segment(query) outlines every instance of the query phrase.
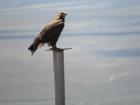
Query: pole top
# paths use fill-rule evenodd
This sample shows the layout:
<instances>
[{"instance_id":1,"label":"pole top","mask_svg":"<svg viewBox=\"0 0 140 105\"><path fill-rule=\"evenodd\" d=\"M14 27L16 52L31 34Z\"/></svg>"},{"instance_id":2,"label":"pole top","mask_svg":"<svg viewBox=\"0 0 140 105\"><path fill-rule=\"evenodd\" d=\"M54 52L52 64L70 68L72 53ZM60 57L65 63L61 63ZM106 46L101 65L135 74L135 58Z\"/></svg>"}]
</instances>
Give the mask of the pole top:
<instances>
[{"instance_id":1,"label":"pole top","mask_svg":"<svg viewBox=\"0 0 140 105\"><path fill-rule=\"evenodd\" d=\"M55 49L51 48L47 50L44 51L53 51L60 52L66 50L73 49L71 48L57 48Z\"/></svg>"}]
</instances>

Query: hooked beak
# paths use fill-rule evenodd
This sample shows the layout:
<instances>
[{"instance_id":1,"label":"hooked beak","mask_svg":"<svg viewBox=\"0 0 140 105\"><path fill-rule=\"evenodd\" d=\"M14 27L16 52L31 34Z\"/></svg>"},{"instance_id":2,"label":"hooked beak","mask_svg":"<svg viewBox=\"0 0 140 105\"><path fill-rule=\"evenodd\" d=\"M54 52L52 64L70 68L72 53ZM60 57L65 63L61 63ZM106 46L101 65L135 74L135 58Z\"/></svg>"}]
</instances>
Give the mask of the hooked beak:
<instances>
[{"instance_id":1,"label":"hooked beak","mask_svg":"<svg viewBox=\"0 0 140 105\"><path fill-rule=\"evenodd\" d=\"M64 13L64 16L67 16L67 13Z\"/></svg>"}]
</instances>

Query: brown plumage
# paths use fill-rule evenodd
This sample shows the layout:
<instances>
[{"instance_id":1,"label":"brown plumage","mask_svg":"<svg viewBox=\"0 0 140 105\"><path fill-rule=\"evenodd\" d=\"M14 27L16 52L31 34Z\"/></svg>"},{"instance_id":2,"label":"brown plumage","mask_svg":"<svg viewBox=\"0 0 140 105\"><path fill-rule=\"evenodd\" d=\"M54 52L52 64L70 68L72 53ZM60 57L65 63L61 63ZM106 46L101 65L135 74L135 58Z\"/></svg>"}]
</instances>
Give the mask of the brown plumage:
<instances>
[{"instance_id":1,"label":"brown plumage","mask_svg":"<svg viewBox=\"0 0 140 105\"><path fill-rule=\"evenodd\" d=\"M51 20L48 24L39 34L34 40L33 42L28 49L29 50L32 52L32 56L33 54L37 49L38 48L42 46L46 43L48 43L48 46L52 46L52 50L53 49L57 48L56 45L58 39L64 27L65 17L67 14L63 12L60 12L53 20L52 18L52 22Z\"/></svg>"}]
</instances>

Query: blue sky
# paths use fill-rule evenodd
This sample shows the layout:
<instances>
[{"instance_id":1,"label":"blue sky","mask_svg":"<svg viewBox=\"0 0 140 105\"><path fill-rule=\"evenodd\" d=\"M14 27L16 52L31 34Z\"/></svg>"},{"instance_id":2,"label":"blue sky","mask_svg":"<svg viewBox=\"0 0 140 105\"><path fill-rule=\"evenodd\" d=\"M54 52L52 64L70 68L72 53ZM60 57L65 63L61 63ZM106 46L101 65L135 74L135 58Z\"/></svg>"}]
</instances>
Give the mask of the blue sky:
<instances>
[{"instance_id":1,"label":"blue sky","mask_svg":"<svg viewBox=\"0 0 140 105\"><path fill-rule=\"evenodd\" d=\"M66 51L65 54L65 64L66 86L66 104L71 105L136 105L140 104L140 75L139 67L140 69L140 34L140 0L73 0L69 1L63 0L59 1L53 0L0 0L0 49L1 47L0 58L0 105L50 105L54 104L53 72L52 63L52 53L43 51L49 48L46 46L40 48L32 58L29 51L27 51L28 46L31 44L33 39L52 18L54 16L61 11L65 11L69 14L66 18L66 25L58 42L58 47L72 47L72 50Z\"/></svg>"},{"instance_id":2,"label":"blue sky","mask_svg":"<svg viewBox=\"0 0 140 105\"><path fill-rule=\"evenodd\" d=\"M118 0L119 1L111 0L106 0L102 1L98 0L81 0L73 1L75 0L69 1L58 1L36 0L35 1L29 0L30 1L16 0L12 1L10 0L6 0L0 2L1 8L0 12L1 16L1 27L1 31L5 30L5 34L11 33L16 34L16 32L20 32L18 33L23 34L33 35L41 30L42 27L46 25L46 24L57 12L62 11L67 11L68 13L67 21L67 26L65 30L65 33L98 33L107 34L111 33L122 34L128 34L130 33L139 34L139 6L140 2L137 0L132 1L128 0L122 0L124 1Z\"/></svg>"}]
</instances>

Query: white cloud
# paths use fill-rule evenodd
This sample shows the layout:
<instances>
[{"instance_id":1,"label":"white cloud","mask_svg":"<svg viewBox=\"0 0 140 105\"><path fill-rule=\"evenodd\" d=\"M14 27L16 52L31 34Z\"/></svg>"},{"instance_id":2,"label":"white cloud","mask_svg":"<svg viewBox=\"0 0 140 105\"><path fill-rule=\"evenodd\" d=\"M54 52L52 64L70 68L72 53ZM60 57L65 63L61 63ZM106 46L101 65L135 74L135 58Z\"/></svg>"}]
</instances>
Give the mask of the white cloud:
<instances>
[{"instance_id":1,"label":"white cloud","mask_svg":"<svg viewBox=\"0 0 140 105\"><path fill-rule=\"evenodd\" d=\"M128 73L123 73L119 75L110 76L108 79L108 82L112 82L118 80L119 80L129 75L131 73L126 72Z\"/></svg>"},{"instance_id":2,"label":"white cloud","mask_svg":"<svg viewBox=\"0 0 140 105\"><path fill-rule=\"evenodd\" d=\"M13 10L23 10L38 9L43 9L58 10L60 8L65 10L66 9L70 8L71 9L80 9L84 8L82 9L87 8L92 8L89 6L85 4L90 3L90 0L88 1L70 1L56 2L41 3L35 4L33 4L20 6L13 7L15 6L8 8L2 8L0 9L1 11L8 10L8 11Z\"/></svg>"}]
</instances>

